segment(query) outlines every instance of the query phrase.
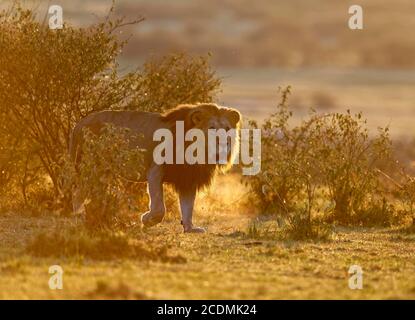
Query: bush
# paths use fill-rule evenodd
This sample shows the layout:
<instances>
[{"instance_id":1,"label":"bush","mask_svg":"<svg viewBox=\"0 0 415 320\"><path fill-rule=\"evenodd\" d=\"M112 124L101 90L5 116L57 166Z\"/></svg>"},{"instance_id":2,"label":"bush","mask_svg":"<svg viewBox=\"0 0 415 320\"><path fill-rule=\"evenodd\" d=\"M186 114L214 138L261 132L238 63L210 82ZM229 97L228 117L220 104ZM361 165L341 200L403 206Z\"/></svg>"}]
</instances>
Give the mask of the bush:
<instances>
[{"instance_id":1,"label":"bush","mask_svg":"<svg viewBox=\"0 0 415 320\"><path fill-rule=\"evenodd\" d=\"M369 138L366 122L360 114L353 115L348 111L344 114L336 113L318 114L311 110L310 117L298 125L290 128L292 114L287 105L287 100L290 93L290 86L282 91L282 99L277 107L277 111L268 118L262 126L262 172L256 176L245 178L259 201L263 213L283 215L287 217L295 213L301 216L312 226L312 214L323 214L342 224L360 223L359 217L365 215L366 221L375 207L379 208L385 200L378 171L378 167L390 159L390 142L387 129L379 129L378 135ZM259 127L253 121L250 126ZM389 213L390 209L383 211Z\"/></svg>"},{"instance_id":2,"label":"bush","mask_svg":"<svg viewBox=\"0 0 415 320\"><path fill-rule=\"evenodd\" d=\"M65 169L62 175L63 185L65 185L66 193L71 193L74 188L74 194L81 199L85 199L86 221L87 226L92 228L111 227L123 206L134 203L126 189L129 183L138 181L143 171L143 153L141 149L129 147L132 141L139 138L125 128L119 128L109 125L105 125L97 136L85 128L84 131L84 142L82 146L82 158L77 167L69 160L66 161Z\"/></svg>"},{"instance_id":3,"label":"bush","mask_svg":"<svg viewBox=\"0 0 415 320\"><path fill-rule=\"evenodd\" d=\"M131 87L137 78L133 73L122 77L118 75L115 59L125 44L116 38L115 31L124 24L122 20L109 19L86 28L76 28L66 25L60 30L50 30L46 24L38 23L32 11L16 6L0 13L0 91L0 110L3 130L11 132L21 139L13 145L20 150L19 156L22 168L18 171L22 172L19 180L25 180L23 184L27 185L30 179L36 180L36 176L48 175L52 183L55 196L59 193L58 175L59 171L58 161L68 148L69 136L74 123L85 115L98 110L116 108L126 103L134 93ZM9 154L14 151L8 149Z\"/></svg>"},{"instance_id":4,"label":"bush","mask_svg":"<svg viewBox=\"0 0 415 320\"><path fill-rule=\"evenodd\" d=\"M183 53L179 54L173 54L161 57L154 57L144 64L143 70L140 73L136 86L135 99L128 105L127 109L157 112L163 112L176 106L185 103L212 102L220 86L221 82L216 76L209 64L209 57L193 57Z\"/></svg>"},{"instance_id":5,"label":"bush","mask_svg":"<svg viewBox=\"0 0 415 320\"><path fill-rule=\"evenodd\" d=\"M287 87L282 93L282 99L277 107L277 111L266 120L262 126L262 152L261 165L262 171L258 175L247 177L246 181L253 191L260 203L262 213L269 214L282 214L286 216L295 211L307 212L310 216L314 203L316 189L318 185L316 179L317 175L312 146L310 142L310 133L309 129L315 122L319 120L319 116L315 115L298 127L291 129L288 123L293 113L286 107L291 88ZM259 127L256 123L252 122L251 127Z\"/></svg>"},{"instance_id":6,"label":"bush","mask_svg":"<svg viewBox=\"0 0 415 320\"><path fill-rule=\"evenodd\" d=\"M348 110L345 114L330 114L319 118L310 128L310 143L313 149L312 157L317 159L317 171L321 185L327 188L327 198L335 204L332 213L336 221L347 224L353 219L353 215L357 215L357 221L360 214L384 202L384 196L378 171L379 166L390 158L390 148L391 144L388 133L388 128L380 129L378 135L370 138L365 121L360 113L353 116Z\"/></svg>"},{"instance_id":7,"label":"bush","mask_svg":"<svg viewBox=\"0 0 415 320\"><path fill-rule=\"evenodd\" d=\"M50 30L47 25L38 22L33 11L23 9L17 4L0 12L0 95L0 189L5 200L22 199L28 206L41 207L39 201L46 197L47 201L64 200L54 204L52 209L69 208L69 197L61 182L62 171L66 170L61 160L67 152L72 128L78 120L93 112L105 109L126 109L157 112L166 110L181 103L211 102L221 82L209 67L208 57L192 57L182 54L153 59L145 64L143 70L120 75L118 71L117 58L127 42L118 39L118 30L125 25L138 23L140 20L130 22L114 18L112 9L103 21L84 28L77 28L65 24L61 30ZM36 196L39 192L48 196Z\"/></svg>"}]
</instances>

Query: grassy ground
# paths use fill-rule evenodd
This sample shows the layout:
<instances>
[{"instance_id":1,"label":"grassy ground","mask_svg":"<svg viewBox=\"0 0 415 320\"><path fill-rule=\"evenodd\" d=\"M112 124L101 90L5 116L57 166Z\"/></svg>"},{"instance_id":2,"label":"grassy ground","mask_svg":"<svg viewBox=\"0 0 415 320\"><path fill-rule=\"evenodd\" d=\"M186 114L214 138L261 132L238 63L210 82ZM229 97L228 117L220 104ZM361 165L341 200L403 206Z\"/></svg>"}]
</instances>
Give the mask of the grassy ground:
<instances>
[{"instance_id":1,"label":"grassy ground","mask_svg":"<svg viewBox=\"0 0 415 320\"><path fill-rule=\"evenodd\" d=\"M178 219L169 218L163 224L143 232L139 225L131 226L127 233L134 234L150 248L156 244L168 247L169 254L184 257L187 262L169 263L137 258L131 259L94 260L78 256L55 258L38 258L27 252L26 245L37 233L49 233L57 229L63 231L73 225L74 220L49 216L31 217L13 213L0 215L0 298L36 299L143 298L168 299L336 299L415 298L415 239L413 235L406 235L395 230L337 229L331 242L301 242L251 239L246 236L247 227L252 217L235 207L231 200L221 209L212 206L208 211L204 206L206 195L199 202L196 222L209 228L209 233L202 235L182 234ZM360 265L364 270L363 290L350 290L348 286L348 268L354 264ZM61 265L64 271L63 290L49 290L49 265ZM218 184L218 189L207 198L221 194L223 198L238 200L238 190L231 193L225 184Z\"/></svg>"}]
</instances>

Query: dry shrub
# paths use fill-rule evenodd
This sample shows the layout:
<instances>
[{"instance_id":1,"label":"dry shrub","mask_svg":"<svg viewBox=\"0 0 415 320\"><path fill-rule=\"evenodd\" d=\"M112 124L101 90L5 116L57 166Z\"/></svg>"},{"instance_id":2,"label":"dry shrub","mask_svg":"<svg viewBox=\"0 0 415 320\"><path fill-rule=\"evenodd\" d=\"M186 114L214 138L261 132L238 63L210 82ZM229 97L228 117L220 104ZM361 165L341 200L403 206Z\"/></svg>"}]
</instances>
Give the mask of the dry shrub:
<instances>
[{"instance_id":1,"label":"dry shrub","mask_svg":"<svg viewBox=\"0 0 415 320\"><path fill-rule=\"evenodd\" d=\"M72 128L79 119L93 112L105 109L153 111L163 111L182 103L207 102L212 100L220 85L220 81L210 67L208 57L193 57L183 54L160 57L146 63L142 71L136 71L121 75L118 70L117 58L127 42L119 38L119 29L126 25L134 25L140 21L127 21L113 17L114 6L103 21L86 27L79 28L65 24L61 30L52 30L44 23L37 21L34 10L26 10L16 4L0 13L0 109L0 189L2 196L2 206L9 207L20 201L40 211L45 210L41 199L46 199L47 207L53 210L63 208L67 213L70 209L70 195L61 183L62 171L67 170L61 159L67 153Z\"/></svg>"},{"instance_id":2,"label":"dry shrub","mask_svg":"<svg viewBox=\"0 0 415 320\"><path fill-rule=\"evenodd\" d=\"M313 216L320 215L331 217L331 221L343 224L388 224L391 207L384 204L386 200L377 168L390 160L390 142L387 129L380 129L376 136L370 137L364 120L361 114L352 115L349 111L343 113L316 114L312 109L309 117L298 126L290 127L290 121L292 114L287 104L290 87L282 91L282 99L275 112L262 124L262 171L258 175L245 178L259 202L263 213L281 215L285 217L287 224L299 229L299 233L311 233L313 223ZM251 127L259 127L253 121Z\"/></svg>"},{"instance_id":3,"label":"dry shrub","mask_svg":"<svg viewBox=\"0 0 415 320\"><path fill-rule=\"evenodd\" d=\"M370 216L371 212L381 213L387 217L389 210L386 202L385 195L378 170L386 162L390 159L390 143L388 128L383 129L379 128L378 134L370 137L366 124L366 120L362 118L362 114L351 115L350 110L344 114L334 113L319 118L310 128L309 142L312 147L312 157L310 161L314 160L316 165L317 183L323 187L323 197L327 197L334 205L332 212L334 220L344 224L365 222L360 219L363 215ZM383 225L388 223L384 221Z\"/></svg>"},{"instance_id":4,"label":"dry shrub","mask_svg":"<svg viewBox=\"0 0 415 320\"><path fill-rule=\"evenodd\" d=\"M134 210L134 203L131 193L127 192L128 184L139 180L144 169L143 151L138 148L130 148L133 141L139 138L128 129L105 125L97 136L86 128L83 133L82 156L80 163L75 166L71 161L67 160L62 176L63 184L68 193L72 192L81 199L85 199L86 225L90 228L107 228L113 225L121 209Z\"/></svg>"},{"instance_id":5,"label":"dry shrub","mask_svg":"<svg viewBox=\"0 0 415 320\"><path fill-rule=\"evenodd\" d=\"M41 257L87 258L97 260L130 259L135 259L157 261L173 263L185 263L186 259L180 255L169 255L167 247L163 245L157 246L131 238L123 232L98 232L92 233L85 229L74 228L66 230L40 233L27 245L26 250L30 255Z\"/></svg>"},{"instance_id":6,"label":"dry shrub","mask_svg":"<svg viewBox=\"0 0 415 320\"><path fill-rule=\"evenodd\" d=\"M141 110L155 112L163 112L180 104L185 103L212 102L221 84L221 80L216 77L215 71L212 70L209 64L209 57L193 57L183 53L179 53L160 57L154 57L145 63L143 69L140 73L140 77L136 84L136 92L135 97L127 108L134 110Z\"/></svg>"},{"instance_id":7,"label":"dry shrub","mask_svg":"<svg viewBox=\"0 0 415 320\"><path fill-rule=\"evenodd\" d=\"M55 197L59 196L60 187L58 179L60 172L59 160L68 148L70 134L74 123L84 116L94 111L117 108L129 101L134 94L133 85L136 81L137 75L133 73L122 76L118 75L116 59L125 43L117 39L116 31L125 21L111 18L111 13L105 21L85 28L77 28L66 25L60 30L50 30L46 24L38 22L33 11L23 9L17 4L0 13L0 109L1 131L13 133L6 136L1 136L2 157L0 166L5 172L1 183L9 183L12 177L21 188L24 199L28 202L26 195L31 187L41 183L45 175L51 180L52 192Z\"/></svg>"}]
</instances>

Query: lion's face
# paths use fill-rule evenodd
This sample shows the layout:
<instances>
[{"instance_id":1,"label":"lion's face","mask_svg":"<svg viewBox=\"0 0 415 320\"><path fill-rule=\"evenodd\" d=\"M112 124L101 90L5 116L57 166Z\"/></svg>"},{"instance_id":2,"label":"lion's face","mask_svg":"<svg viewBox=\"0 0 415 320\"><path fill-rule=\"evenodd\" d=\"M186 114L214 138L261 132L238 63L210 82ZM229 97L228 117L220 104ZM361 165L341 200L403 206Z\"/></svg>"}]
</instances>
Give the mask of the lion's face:
<instances>
[{"instance_id":1,"label":"lion's face","mask_svg":"<svg viewBox=\"0 0 415 320\"><path fill-rule=\"evenodd\" d=\"M214 144L210 145L206 143L207 150L211 149L216 155L217 164L222 159L226 159L226 163L220 163L225 164L231 162L233 155L238 147L239 137L239 133L238 131L241 118L240 113L234 109L226 107L219 107L213 104L202 104L193 108L189 115L191 127L199 129L203 131L207 139L210 134L215 134L219 137L214 140Z\"/></svg>"}]
</instances>

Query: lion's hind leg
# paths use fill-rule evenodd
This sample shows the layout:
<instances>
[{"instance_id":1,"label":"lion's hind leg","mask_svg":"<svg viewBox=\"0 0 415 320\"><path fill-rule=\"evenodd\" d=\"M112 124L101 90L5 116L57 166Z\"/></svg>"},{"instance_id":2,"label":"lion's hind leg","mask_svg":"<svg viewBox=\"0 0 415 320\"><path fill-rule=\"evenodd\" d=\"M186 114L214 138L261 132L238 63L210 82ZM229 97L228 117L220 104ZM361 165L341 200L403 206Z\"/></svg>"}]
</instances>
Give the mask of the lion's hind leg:
<instances>
[{"instance_id":1,"label":"lion's hind leg","mask_svg":"<svg viewBox=\"0 0 415 320\"><path fill-rule=\"evenodd\" d=\"M162 174L162 170L160 166L153 165L150 169L147 175L148 185L148 191L150 198L150 210L143 214L141 217L142 224L146 227L150 227L162 222L165 214L165 210L163 190Z\"/></svg>"}]
</instances>

